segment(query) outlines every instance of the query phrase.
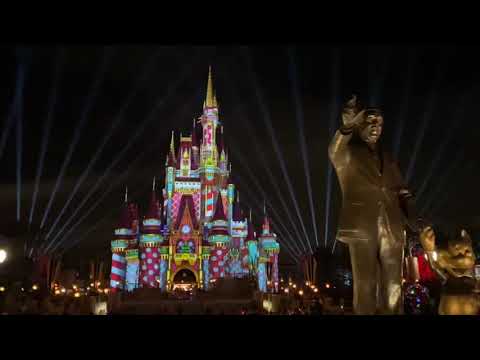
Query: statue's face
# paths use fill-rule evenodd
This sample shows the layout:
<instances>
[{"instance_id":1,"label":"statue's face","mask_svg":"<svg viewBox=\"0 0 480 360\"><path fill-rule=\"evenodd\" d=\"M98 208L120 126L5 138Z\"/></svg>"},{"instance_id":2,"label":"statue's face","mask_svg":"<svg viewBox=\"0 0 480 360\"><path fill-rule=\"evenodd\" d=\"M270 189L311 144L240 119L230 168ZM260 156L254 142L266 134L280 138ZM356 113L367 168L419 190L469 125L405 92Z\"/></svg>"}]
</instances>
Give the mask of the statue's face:
<instances>
[{"instance_id":1,"label":"statue's face","mask_svg":"<svg viewBox=\"0 0 480 360\"><path fill-rule=\"evenodd\" d=\"M473 252L472 243L469 236L465 231L460 238L448 242L448 250L449 256L448 261L450 266L455 269L468 269L472 268L475 264L475 256Z\"/></svg>"},{"instance_id":2,"label":"statue's face","mask_svg":"<svg viewBox=\"0 0 480 360\"><path fill-rule=\"evenodd\" d=\"M359 134L362 140L369 144L373 144L377 143L381 135L383 127L383 118L381 115L373 113L370 114L366 113L366 119L361 126L359 130Z\"/></svg>"}]
</instances>

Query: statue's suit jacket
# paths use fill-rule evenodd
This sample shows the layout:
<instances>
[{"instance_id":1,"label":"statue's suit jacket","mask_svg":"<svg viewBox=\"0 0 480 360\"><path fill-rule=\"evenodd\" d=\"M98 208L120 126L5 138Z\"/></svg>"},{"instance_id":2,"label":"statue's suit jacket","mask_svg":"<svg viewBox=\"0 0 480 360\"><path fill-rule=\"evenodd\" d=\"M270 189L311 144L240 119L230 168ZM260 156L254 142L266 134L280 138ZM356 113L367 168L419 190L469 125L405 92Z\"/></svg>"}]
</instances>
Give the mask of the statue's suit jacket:
<instances>
[{"instance_id":1,"label":"statue's suit jacket","mask_svg":"<svg viewBox=\"0 0 480 360\"><path fill-rule=\"evenodd\" d=\"M398 165L388 153L372 151L364 141L352 141L352 134L343 135L339 129L335 135L329 147L329 156L336 171L343 197L337 232L337 240L347 243L359 241L375 241L378 235L378 227L377 222L381 211L388 220L390 230L394 237L402 240L407 219L402 209L403 199L410 196L402 178Z\"/></svg>"}]
</instances>

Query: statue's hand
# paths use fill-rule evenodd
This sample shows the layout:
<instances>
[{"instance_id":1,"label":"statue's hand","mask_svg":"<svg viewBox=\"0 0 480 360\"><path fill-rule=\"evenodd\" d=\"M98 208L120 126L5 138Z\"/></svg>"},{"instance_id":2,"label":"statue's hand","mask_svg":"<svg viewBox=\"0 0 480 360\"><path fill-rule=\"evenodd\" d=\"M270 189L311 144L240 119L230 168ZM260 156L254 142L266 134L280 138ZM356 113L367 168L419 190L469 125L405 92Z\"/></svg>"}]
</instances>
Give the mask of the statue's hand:
<instances>
[{"instance_id":1,"label":"statue's hand","mask_svg":"<svg viewBox=\"0 0 480 360\"><path fill-rule=\"evenodd\" d=\"M421 231L420 236L420 241L423 248L426 252L433 251L435 250L435 234L432 228L431 227L427 227Z\"/></svg>"},{"instance_id":2,"label":"statue's hand","mask_svg":"<svg viewBox=\"0 0 480 360\"><path fill-rule=\"evenodd\" d=\"M357 102L357 98L354 94L351 99L347 102L344 108L342 113L342 117L343 125L348 128L353 127L360 123L364 120L364 111L359 111L359 107Z\"/></svg>"}]
</instances>

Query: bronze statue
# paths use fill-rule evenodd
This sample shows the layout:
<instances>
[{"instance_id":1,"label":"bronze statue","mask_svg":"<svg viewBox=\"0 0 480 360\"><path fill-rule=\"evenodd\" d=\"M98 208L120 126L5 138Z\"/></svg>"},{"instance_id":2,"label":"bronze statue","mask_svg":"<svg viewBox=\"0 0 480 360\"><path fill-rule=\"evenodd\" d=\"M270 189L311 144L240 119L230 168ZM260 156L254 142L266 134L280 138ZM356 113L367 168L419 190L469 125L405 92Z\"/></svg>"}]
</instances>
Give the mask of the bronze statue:
<instances>
[{"instance_id":1,"label":"bronze statue","mask_svg":"<svg viewBox=\"0 0 480 360\"><path fill-rule=\"evenodd\" d=\"M402 269L405 238L405 227L407 223L413 224L416 219L413 204L413 197L406 187L397 164L389 154L382 151L379 142L383 126L383 117L380 110L372 108L362 109L354 96L344 107L342 115L343 124L336 133L329 147L329 156L335 169L343 195L342 204L337 233L337 240L348 244L352 265L354 294L353 305L356 314L398 314L402 312Z\"/></svg>"},{"instance_id":2,"label":"bronze statue","mask_svg":"<svg viewBox=\"0 0 480 360\"><path fill-rule=\"evenodd\" d=\"M439 308L439 315L479 315L480 303L478 295L476 292L476 281L474 276L475 256L473 251L471 238L465 230L461 230L461 237L451 240L449 240L447 246L443 248L436 246L435 233L431 227L427 227L420 235L420 239L422 246L427 254L431 266L441 278L443 285Z\"/></svg>"}]
</instances>

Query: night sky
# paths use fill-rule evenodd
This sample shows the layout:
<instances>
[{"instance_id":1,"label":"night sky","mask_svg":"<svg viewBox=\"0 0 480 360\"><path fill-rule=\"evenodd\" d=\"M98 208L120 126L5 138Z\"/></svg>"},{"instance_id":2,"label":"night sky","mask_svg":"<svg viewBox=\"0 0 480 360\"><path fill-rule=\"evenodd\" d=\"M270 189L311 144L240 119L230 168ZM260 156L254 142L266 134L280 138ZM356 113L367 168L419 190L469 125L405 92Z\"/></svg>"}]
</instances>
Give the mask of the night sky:
<instances>
[{"instance_id":1,"label":"night sky","mask_svg":"<svg viewBox=\"0 0 480 360\"><path fill-rule=\"evenodd\" d=\"M183 46L94 46L1 48L0 131L0 233L18 244L38 231L63 163L70 150L72 155L45 222L45 230L49 230L117 118L117 125L52 233L59 231L98 181L103 180L70 224L75 224L103 196L97 207L91 211L65 241L67 260L76 265L95 257L108 259L113 230L118 219L126 184L131 198L145 208L148 204L153 176L164 178L164 165L172 129L176 134L176 147L180 132L189 136L193 118L201 115L209 64L213 67L214 82L235 181L246 212L251 203L254 220L259 228L265 194L269 209L274 207L274 228L279 233L285 233L279 222L296 238L292 223L304 234L277 156L281 154L311 246L317 247L301 146L301 134L305 139L318 244L325 246L325 201L328 164L327 153L332 121L335 131L340 124L340 105L355 93L364 104L380 106L384 110L385 125L382 143L387 150L396 153L405 177L410 173L409 186L418 194L417 205L430 220L450 231L464 226L476 240L480 236L478 144L480 126L478 122L479 57L474 46L435 45L313 44L308 46L195 47ZM19 83L19 60L25 63L25 82L19 106L23 125L20 223L17 219L17 118L7 127ZM50 112L51 127L32 224L28 226L42 141ZM332 248L340 199L336 176L333 172L331 211L327 247ZM294 263L285 249L280 261L285 264ZM290 222L278 195L279 191L291 215ZM296 107L293 83L297 84L299 103ZM279 144L280 154L276 151L271 134Z\"/></svg>"}]
</instances>

